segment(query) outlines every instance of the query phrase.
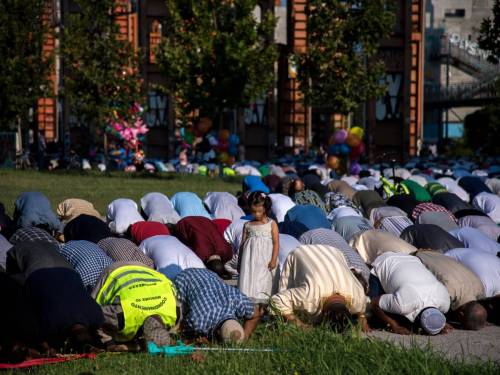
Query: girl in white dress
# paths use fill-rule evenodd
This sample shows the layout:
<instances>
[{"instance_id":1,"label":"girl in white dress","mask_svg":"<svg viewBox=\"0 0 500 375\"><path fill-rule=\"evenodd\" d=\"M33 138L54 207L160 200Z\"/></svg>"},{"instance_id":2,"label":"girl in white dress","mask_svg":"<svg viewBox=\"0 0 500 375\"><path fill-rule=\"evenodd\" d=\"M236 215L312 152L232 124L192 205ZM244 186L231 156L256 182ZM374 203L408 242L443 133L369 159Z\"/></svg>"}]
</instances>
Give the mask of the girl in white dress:
<instances>
[{"instance_id":1,"label":"girl in white dress","mask_svg":"<svg viewBox=\"0 0 500 375\"><path fill-rule=\"evenodd\" d=\"M262 192L258 191L250 194L248 201L251 215L253 216L253 220L245 223L239 255L239 274L238 287L242 293L253 299L257 303L263 303L267 302L270 296L277 292L277 288L278 276L276 271L279 248L279 233L277 223L268 217L271 210L271 199Z\"/></svg>"}]
</instances>

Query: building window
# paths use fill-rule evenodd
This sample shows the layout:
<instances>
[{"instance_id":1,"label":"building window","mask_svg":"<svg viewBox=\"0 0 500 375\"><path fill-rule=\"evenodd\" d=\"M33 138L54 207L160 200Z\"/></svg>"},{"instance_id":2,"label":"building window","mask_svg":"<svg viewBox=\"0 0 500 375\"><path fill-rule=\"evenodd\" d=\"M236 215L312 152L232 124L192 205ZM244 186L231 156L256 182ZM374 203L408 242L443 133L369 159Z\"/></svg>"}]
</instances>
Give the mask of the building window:
<instances>
[{"instance_id":1,"label":"building window","mask_svg":"<svg viewBox=\"0 0 500 375\"><path fill-rule=\"evenodd\" d=\"M244 121L245 125L250 125L267 126L267 101L265 97L263 98L258 98L255 102L250 104L244 111Z\"/></svg>"},{"instance_id":2,"label":"building window","mask_svg":"<svg viewBox=\"0 0 500 375\"><path fill-rule=\"evenodd\" d=\"M150 91L148 94L148 100L146 118L146 122L149 127L168 127L168 96L158 93L154 91Z\"/></svg>"},{"instance_id":3,"label":"building window","mask_svg":"<svg viewBox=\"0 0 500 375\"><path fill-rule=\"evenodd\" d=\"M156 61L156 55L155 57L156 49L161 41L162 31L162 24L156 19L151 22L150 26L149 35L149 62L153 65Z\"/></svg>"},{"instance_id":4,"label":"building window","mask_svg":"<svg viewBox=\"0 0 500 375\"><path fill-rule=\"evenodd\" d=\"M445 9L445 17L452 18L464 18L465 16L465 9Z\"/></svg>"}]
</instances>

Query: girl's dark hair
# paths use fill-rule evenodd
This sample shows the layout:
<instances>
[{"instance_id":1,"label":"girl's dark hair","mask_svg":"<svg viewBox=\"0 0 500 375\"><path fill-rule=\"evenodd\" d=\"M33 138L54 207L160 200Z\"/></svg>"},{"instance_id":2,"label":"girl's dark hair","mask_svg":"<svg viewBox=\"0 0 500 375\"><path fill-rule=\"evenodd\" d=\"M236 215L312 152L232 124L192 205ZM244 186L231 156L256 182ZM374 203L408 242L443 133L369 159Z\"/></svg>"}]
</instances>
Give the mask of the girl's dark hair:
<instances>
[{"instance_id":1,"label":"girl's dark hair","mask_svg":"<svg viewBox=\"0 0 500 375\"><path fill-rule=\"evenodd\" d=\"M249 209L252 206L263 205L267 215L270 215L271 211L272 203L271 199L265 193L261 191L253 191L248 197L248 205Z\"/></svg>"}]
</instances>

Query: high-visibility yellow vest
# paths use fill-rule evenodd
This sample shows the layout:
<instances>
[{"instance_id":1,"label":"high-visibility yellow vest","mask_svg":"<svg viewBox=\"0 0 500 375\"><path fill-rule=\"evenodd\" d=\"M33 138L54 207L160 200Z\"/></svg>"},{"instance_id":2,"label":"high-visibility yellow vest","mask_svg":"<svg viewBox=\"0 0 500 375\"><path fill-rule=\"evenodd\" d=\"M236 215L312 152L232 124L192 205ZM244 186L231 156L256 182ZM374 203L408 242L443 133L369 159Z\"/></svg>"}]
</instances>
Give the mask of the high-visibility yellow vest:
<instances>
[{"instance_id":1,"label":"high-visibility yellow vest","mask_svg":"<svg viewBox=\"0 0 500 375\"><path fill-rule=\"evenodd\" d=\"M112 304L119 296L124 316L124 328L120 331L116 337L116 341L129 341L133 339L142 325L147 317L154 315L158 315L167 327L172 327L176 321L176 301L172 284L170 280L162 274L146 267L132 265L121 267L115 270L107 277L106 281L97 296L96 300L99 305L103 306Z\"/></svg>"}]
</instances>

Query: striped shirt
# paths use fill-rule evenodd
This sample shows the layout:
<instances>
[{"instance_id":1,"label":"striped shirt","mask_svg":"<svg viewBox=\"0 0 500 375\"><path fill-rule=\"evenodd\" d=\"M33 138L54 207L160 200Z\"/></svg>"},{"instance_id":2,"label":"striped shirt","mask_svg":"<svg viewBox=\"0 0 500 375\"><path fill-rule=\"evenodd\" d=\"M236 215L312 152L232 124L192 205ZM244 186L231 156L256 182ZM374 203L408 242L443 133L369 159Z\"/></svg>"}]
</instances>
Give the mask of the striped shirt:
<instances>
[{"instance_id":1,"label":"striped shirt","mask_svg":"<svg viewBox=\"0 0 500 375\"><path fill-rule=\"evenodd\" d=\"M109 237L99 241L97 244L100 248L104 250L107 255L115 262L119 261L130 262L139 262L149 267L154 268L154 264L153 260L144 254L134 243L127 239L121 238L117 238Z\"/></svg>"},{"instance_id":2,"label":"striped shirt","mask_svg":"<svg viewBox=\"0 0 500 375\"><path fill-rule=\"evenodd\" d=\"M400 236L403 230L409 226L413 225L413 223L408 217L404 216L395 216L393 217L386 217L378 221L375 225L375 229L380 229L388 232L398 237Z\"/></svg>"},{"instance_id":3,"label":"striped shirt","mask_svg":"<svg viewBox=\"0 0 500 375\"><path fill-rule=\"evenodd\" d=\"M187 331L203 335L212 336L223 322L230 319L251 319L254 313L254 306L251 300L237 289L223 283L216 274L206 269L193 268L189 268L179 273L174 282L177 292L177 297L183 308L183 323Z\"/></svg>"},{"instance_id":4,"label":"striped shirt","mask_svg":"<svg viewBox=\"0 0 500 375\"><path fill-rule=\"evenodd\" d=\"M341 294L347 302L347 307L352 314L364 313L367 301L363 287L359 281L350 270L344 257L340 251L328 246L320 245L302 245L296 249L288 256L281 274L279 288L280 292L271 297L273 305L280 314L285 315L291 314L295 311L305 312L313 320L318 320L321 316L324 299L334 294Z\"/></svg>"},{"instance_id":5,"label":"striped shirt","mask_svg":"<svg viewBox=\"0 0 500 375\"><path fill-rule=\"evenodd\" d=\"M61 253L73 266L80 276L85 287L89 292L93 289L100 275L104 269L113 263L112 259L106 255L104 251L95 244L88 241L69 241L60 249Z\"/></svg>"},{"instance_id":6,"label":"striped shirt","mask_svg":"<svg viewBox=\"0 0 500 375\"><path fill-rule=\"evenodd\" d=\"M366 281L368 281L370 272L366 264L357 252L336 232L332 230L321 228L311 230L301 235L299 239L300 243L304 245L325 245L340 250L344 256L349 268L353 269L360 273Z\"/></svg>"}]
</instances>

